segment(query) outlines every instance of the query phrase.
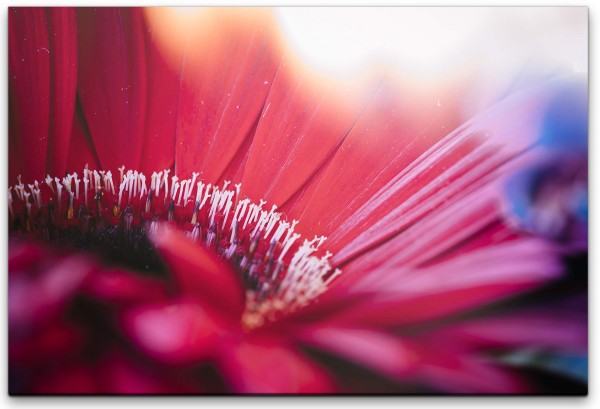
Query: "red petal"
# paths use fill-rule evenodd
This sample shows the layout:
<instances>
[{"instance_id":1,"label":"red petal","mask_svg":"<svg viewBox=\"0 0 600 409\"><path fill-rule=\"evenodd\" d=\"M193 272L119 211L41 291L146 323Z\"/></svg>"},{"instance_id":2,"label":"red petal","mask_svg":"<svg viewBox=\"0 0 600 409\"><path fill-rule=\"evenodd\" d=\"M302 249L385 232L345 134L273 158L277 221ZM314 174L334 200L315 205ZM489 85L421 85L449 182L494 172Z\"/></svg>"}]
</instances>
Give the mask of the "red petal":
<instances>
[{"instance_id":1,"label":"red petal","mask_svg":"<svg viewBox=\"0 0 600 409\"><path fill-rule=\"evenodd\" d=\"M481 306L525 291L556 278L562 270L554 252L546 243L530 239L521 239L464 254L425 268L418 269L382 266L364 279L353 284L354 291L374 292L374 299L370 302L343 312L341 321L374 325L405 325L438 318Z\"/></svg>"},{"instance_id":2,"label":"red petal","mask_svg":"<svg viewBox=\"0 0 600 409\"><path fill-rule=\"evenodd\" d=\"M166 228L151 237L157 248L170 266L171 270L179 284L181 291L204 302L209 303L220 311L236 320L240 317L245 305L245 297L243 289L233 270L208 250L196 244L180 233L170 229Z\"/></svg>"},{"instance_id":3,"label":"red petal","mask_svg":"<svg viewBox=\"0 0 600 409\"><path fill-rule=\"evenodd\" d=\"M148 82L145 131L142 154L141 171L148 175L155 171L172 168L175 160L175 137L176 133L180 82L181 57L177 62L170 64L166 61L165 56L161 53L155 37L157 29L153 21L145 18L146 28Z\"/></svg>"},{"instance_id":4,"label":"red petal","mask_svg":"<svg viewBox=\"0 0 600 409\"><path fill-rule=\"evenodd\" d=\"M446 330L442 330L438 335L442 337L447 337L460 340L466 344L478 348L518 347L527 348L540 348L579 353L587 351L587 343L588 333L586 323L579 314L574 313L566 315L561 311L528 311L504 316L484 318L476 321L452 326Z\"/></svg>"},{"instance_id":5,"label":"red petal","mask_svg":"<svg viewBox=\"0 0 600 409\"><path fill-rule=\"evenodd\" d=\"M77 80L77 31L75 11L71 8L48 8L48 17L51 55L50 56L52 82L50 86L50 103L51 111L49 129L49 135L46 172L55 176L63 176L67 168L67 161L72 129Z\"/></svg>"},{"instance_id":6,"label":"red petal","mask_svg":"<svg viewBox=\"0 0 600 409\"><path fill-rule=\"evenodd\" d=\"M75 111L75 114L73 118L72 135L70 141L67 168L71 172L76 171L81 179L86 163L92 169L100 169L100 162L85 124L85 120L79 106Z\"/></svg>"},{"instance_id":7,"label":"red petal","mask_svg":"<svg viewBox=\"0 0 600 409\"><path fill-rule=\"evenodd\" d=\"M9 324L11 328L29 328L34 325L45 325L53 322L52 320L60 314L71 296L79 289L87 276L91 273L93 266L84 256L71 256L57 260L44 259L37 267L41 271L29 271L27 275L15 275L10 277L8 297Z\"/></svg>"},{"instance_id":8,"label":"red petal","mask_svg":"<svg viewBox=\"0 0 600 409\"><path fill-rule=\"evenodd\" d=\"M91 136L103 169L115 169L122 165L138 169L141 160L145 118L146 96L146 72L145 49L141 10L136 8L119 9L113 8L80 8L76 11L79 34L79 66L78 91Z\"/></svg>"},{"instance_id":9,"label":"red petal","mask_svg":"<svg viewBox=\"0 0 600 409\"><path fill-rule=\"evenodd\" d=\"M182 70L176 145L176 173L181 176L189 175L193 171L199 171L206 182L213 183L217 181L237 152L261 111L281 57L273 43L275 23L269 12L262 10L216 10L206 10L203 20L198 22L197 31L193 33L187 49L185 63Z\"/></svg>"},{"instance_id":10,"label":"red petal","mask_svg":"<svg viewBox=\"0 0 600 409\"><path fill-rule=\"evenodd\" d=\"M329 82L315 78L305 69L294 69L295 65L286 61L280 66L262 111L242 183L242 193L256 201L262 199L281 205L287 201L326 161L337 149L359 115L359 110L364 107L365 96L357 92L348 91L343 95Z\"/></svg>"},{"instance_id":11,"label":"red petal","mask_svg":"<svg viewBox=\"0 0 600 409\"><path fill-rule=\"evenodd\" d=\"M122 320L125 331L146 353L163 362L170 364L196 364L210 356L223 333L224 329L216 316L194 301L176 301L178 302L152 304L127 311Z\"/></svg>"},{"instance_id":12,"label":"red petal","mask_svg":"<svg viewBox=\"0 0 600 409\"><path fill-rule=\"evenodd\" d=\"M278 343L269 341L254 341L248 340L240 342L225 350L220 362L220 367L233 390L238 393L259 394L321 394L334 392L334 387L328 375L321 369L299 353L292 349Z\"/></svg>"},{"instance_id":13,"label":"red petal","mask_svg":"<svg viewBox=\"0 0 600 409\"><path fill-rule=\"evenodd\" d=\"M414 345L420 360L417 365L417 372L416 377L420 378L423 382L432 386L441 391L448 393L465 393L469 394L478 393L496 394L501 393L514 394L528 392L527 387L520 379L510 372L483 358L468 355L463 351L438 340L425 339Z\"/></svg>"},{"instance_id":14,"label":"red petal","mask_svg":"<svg viewBox=\"0 0 600 409\"><path fill-rule=\"evenodd\" d=\"M61 322L54 322L53 325L42 331L34 334L30 334L24 339L19 338L13 331L9 335L9 360L11 365L25 365L30 368L37 365L46 365L50 362L55 364L65 360L81 352L83 341L82 333L78 330Z\"/></svg>"},{"instance_id":15,"label":"red petal","mask_svg":"<svg viewBox=\"0 0 600 409\"><path fill-rule=\"evenodd\" d=\"M109 303L113 307L121 307L137 303L154 302L167 300L166 286L163 281L155 278L147 277L131 272L119 270L106 270L90 276L85 285L86 293L101 300Z\"/></svg>"},{"instance_id":16,"label":"red petal","mask_svg":"<svg viewBox=\"0 0 600 409\"><path fill-rule=\"evenodd\" d=\"M338 228L328 237L333 250L344 247L336 256L334 263L340 263L360 253L395 234L411 228L412 224L434 210L452 205L455 201L462 201L461 213L469 201L481 209L485 200L489 209L485 217L489 219L500 213L500 208L497 204L501 191L490 189L495 180L510 173L512 169L510 162L534 143L538 137L544 103L550 93L555 92L552 85L517 95L498 104L449 135L415 160L372 197L347 220L341 220ZM448 209L445 216L462 220ZM463 220L463 225L468 228L469 224ZM426 236L422 236L422 242L427 241ZM472 192L468 199L464 195Z\"/></svg>"},{"instance_id":17,"label":"red petal","mask_svg":"<svg viewBox=\"0 0 600 409\"><path fill-rule=\"evenodd\" d=\"M394 378L402 377L414 369L415 359L413 351L398 338L384 333L371 330L355 328L324 327L313 329L305 329L299 335L302 341L360 364L374 369L378 372Z\"/></svg>"},{"instance_id":18,"label":"red petal","mask_svg":"<svg viewBox=\"0 0 600 409\"><path fill-rule=\"evenodd\" d=\"M12 172L17 173L10 175L10 181L16 180L17 174L21 174L24 181L40 180L45 176L47 152L50 108L50 49L46 11L42 8L9 8L9 95L11 102L11 123L14 127L9 133L13 141L8 145L12 150L9 154Z\"/></svg>"},{"instance_id":19,"label":"red petal","mask_svg":"<svg viewBox=\"0 0 600 409\"><path fill-rule=\"evenodd\" d=\"M41 375L35 386L30 390L24 391L24 393L43 394L57 394L61 395L82 394L88 395L91 394L97 394L101 392L98 380L97 375L93 368L87 367L80 364L62 365L59 371L54 371Z\"/></svg>"},{"instance_id":20,"label":"red petal","mask_svg":"<svg viewBox=\"0 0 600 409\"><path fill-rule=\"evenodd\" d=\"M380 189L444 136L448 131L456 126L457 120L449 102L441 107L437 107L438 95L420 95L413 91L406 89L402 91L392 90L390 84L384 84L378 91L344 141L329 165L312 197L308 198L299 228L305 230L307 235L316 234L331 235L349 217Z\"/></svg>"},{"instance_id":21,"label":"red petal","mask_svg":"<svg viewBox=\"0 0 600 409\"><path fill-rule=\"evenodd\" d=\"M182 382L172 372L168 371L161 373L157 370L150 369L138 364L120 352L114 351L110 355L106 360L103 360L102 365L99 371L103 379L103 393L118 394L190 394L199 392L197 386L191 384L190 380Z\"/></svg>"}]
</instances>

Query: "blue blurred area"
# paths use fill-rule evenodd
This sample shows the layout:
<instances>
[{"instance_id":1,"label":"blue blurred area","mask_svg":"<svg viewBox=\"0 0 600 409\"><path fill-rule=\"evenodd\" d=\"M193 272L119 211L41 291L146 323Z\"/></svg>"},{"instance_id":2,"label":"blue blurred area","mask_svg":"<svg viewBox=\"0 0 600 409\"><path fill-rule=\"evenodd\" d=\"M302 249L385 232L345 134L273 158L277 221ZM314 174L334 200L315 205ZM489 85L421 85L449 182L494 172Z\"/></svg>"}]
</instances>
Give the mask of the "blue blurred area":
<instances>
[{"instance_id":1,"label":"blue blurred area","mask_svg":"<svg viewBox=\"0 0 600 409\"><path fill-rule=\"evenodd\" d=\"M587 229L574 229L574 224L587 225L588 213L588 194L587 177L588 155L588 98L587 81L559 81L544 108L539 136L533 148L538 150L538 159L529 166L515 173L505 181L505 197L509 205L510 217L520 228L553 239L570 240L576 230L581 237Z\"/></svg>"},{"instance_id":2,"label":"blue blurred area","mask_svg":"<svg viewBox=\"0 0 600 409\"><path fill-rule=\"evenodd\" d=\"M549 149L556 150L564 153L571 152L575 152L587 155L588 145L588 103L587 84L575 84L568 84L555 95L546 107L545 114L543 118L541 134L539 140L539 144Z\"/></svg>"}]
</instances>

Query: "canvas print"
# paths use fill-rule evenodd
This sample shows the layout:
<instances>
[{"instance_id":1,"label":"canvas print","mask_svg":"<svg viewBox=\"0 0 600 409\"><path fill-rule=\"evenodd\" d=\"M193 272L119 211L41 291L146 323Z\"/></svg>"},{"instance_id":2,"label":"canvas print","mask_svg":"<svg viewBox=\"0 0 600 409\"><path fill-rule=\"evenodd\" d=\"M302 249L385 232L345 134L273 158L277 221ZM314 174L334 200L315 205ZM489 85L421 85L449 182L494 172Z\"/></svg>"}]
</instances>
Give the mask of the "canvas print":
<instances>
[{"instance_id":1,"label":"canvas print","mask_svg":"<svg viewBox=\"0 0 600 409\"><path fill-rule=\"evenodd\" d=\"M517 8L221 8L9 7L8 12L8 388L10 395L282 394L507 395L587 395L588 347L588 98L587 7Z\"/></svg>"}]
</instances>

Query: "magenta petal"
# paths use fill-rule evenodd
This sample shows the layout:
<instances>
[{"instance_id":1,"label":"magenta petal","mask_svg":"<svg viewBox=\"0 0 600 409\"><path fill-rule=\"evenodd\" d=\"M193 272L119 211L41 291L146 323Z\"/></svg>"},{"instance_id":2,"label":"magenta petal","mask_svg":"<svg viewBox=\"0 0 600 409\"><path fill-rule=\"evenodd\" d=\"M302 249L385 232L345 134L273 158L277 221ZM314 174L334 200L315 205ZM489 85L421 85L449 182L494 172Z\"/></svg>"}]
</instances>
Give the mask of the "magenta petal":
<instances>
[{"instance_id":1,"label":"magenta petal","mask_svg":"<svg viewBox=\"0 0 600 409\"><path fill-rule=\"evenodd\" d=\"M92 141L85 126L85 119L82 112L77 108L73 118L72 133L70 141L67 168L76 172L81 175L83 174L83 170L87 164L92 169L96 169L100 168L100 163Z\"/></svg>"},{"instance_id":2,"label":"magenta petal","mask_svg":"<svg viewBox=\"0 0 600 409\"><path fill-rule=\"evenodd\" d=\"M169 373L165 374L160 373L160 369L152 370L143 366L126 356L121 352L114 351L108 358L104 360L99 370L102 377L103 389L103 393L118 394L189 394L198 392L198 388L189 381L185 382L181 382Z\"/></svg>"},{"instance_id":3,"label":"magenta petal","mask_svg":"<svg viewBox=\"0 0 600 409\"><path fill-rule=\"evenodd\" d=\"M359 209L393 178L404 171L425 152L457 125L456 110L451 101L441 107L437 107L438 95L421 95L407 87L401 90L388 83L382 85L356 122L329 164L312 196L306 198L305 212L301 217L303 228L308 231L315 226L319 226L319 234L330 236L340 228L346 219ZM335 245L337 240L329 239L328 246Z\"/></svg>"},{"instance_id":4,"label":"magenta petal","mask_svg":"<svg viewBox=\"0 0 600 409\"><path fill-rule=\"evenodd\" d=\"M102 392L98 376L94 369L80 364L69 364L61 366L60 371L54 371L41 375L31 391L26 392L37 394L80 395L84 395L97 394Z\"/></svg>"},{"instance_id":5,"label":"magenta petal","mask_svg":"<svg viewBox=\"0 0 600 409\"><path fill-rule=\"evenodd\" d=\"M419 344L419 355L421 359L417 366L418 370L415 377L425 383L447 393L488 393L492 394L499 393L506 393L511 394L528 392L528 387L519 378L509 371L500 367L487 359L466 354L465 351L457 350L440 342L428 343L426 339Z\"/></svg>"},{"instance_id":6,"label":"magenta petal","mask_svg":"<svg viewBox=\"0 0 600 409\"><path fill-rule=\"evenodd\" d=\"M64 258L50 261L45 258L36 269L31 270L26 274L13 275L10 279L8 293L8 303L9 327L16 330L29 328L33 325L50 323L63 309L71 296L80 288L86 277L93 271L93 265L84 256L71 256ZM40 276L35 276L41 272L35 271L38 267L42 270Z\"/></svg>"},{"instance_id":7,"label":"magenta petal","mask_svg":"<svg viewBox=\"0 0 600 409\"><path fill-rule=\"evenodd\" d=\"M125 9L107 8L79 8L77 12L79 59L78 92L90 133L102 167L106 169L115 169L125 164L128 168L138 168L141 160L146 108L146 62L141 9L134 8Z\"/></svg>"},{"instance_id":8,"label":"magenta petal","mask_svg":"<svg viewBox=\"0 0 600 409\"><path fill-rule=\"evenodd\" d=\"M155 43L155 27L145 19L145 33L147 45L147 71L148 80L145 130L143 141L142 158L140 171L150 176L154 171L173 168L175 159L175 144L180 86L180 73L182 61L178 61L178 66L169 65Z\"/></svg>"},{"instance_id":9,"label":"magenta petal","mask_svg":"<svg viewBox=\"0 0 600 409\"><path fill-rule=\"evenodd\" d=\"M127 311L122 319L122 323L127 334L149 355L163 362L171 364L196 364L211 355L224 329L214 314L209 312L196 302L186 301L175 301L166 303L150 304Z\"/></svg>"},{"instance_id":10,"label":"magenta petal","mask_svg":"<svg viewBox=\"0 0 600 409\"><path fill-rule=\"evenodd\" d=\"M132 272L119 270L106 270L92 276L86 281L85 290L87 294L108 303L114 307L121 307L141 302L153 302L162 301L167 299L165 284L162 280L150 277L146 277Z\"/></svg>"},{"instance_id":11,"label":"magenta petal","mask_svg":"<svg viewBox=\"0 0 600 409\"><path fill-rule=\"evenodd\" d=\"M573 313L568 315L561 311L536 311L530 312L526 311L503 316L486 318L453 326L440 332L439 336L459 339L463 342L476 348L502 348L511 347L547 349L572 353L579 353L587 351L587 340L588 334L586 323L579 314Z\"/></svg>"},{"instance_id":12,"label":"magenta petal","mask_svg":"<svg viewBox=\"0 0 600 409\"><path fill-rule=\"evenodd\" d=\"M305 329L299 334L300 339L308 344L340 356L373 369L380 373L385 374L393 378L403 377L414 369L415 360L414 354L409 345L404 343L397 337L381 332L367 329L324 326L323 328Z\"/></svg>"},{"instance_id":13,"label":"magenta petal","mask_svg":"<svg viewBox=\"0 0 600 409\"><path fill-rule=\"evenodd\" d=\"M238 280L234 271L214 254L193 242L179 232L169 229L164 229L151 237L157 248L168 264L178 283L180 291L204 302L209 303L221 312L235 320L238 320L245 306L245 296L241 284Z\"/></svg>"},{"instance_id":14,"label":"magenta petal","mask_svg":"<svg viewBox=\"0 0 600 409\"><path fill-rule=\"evenodd\" d=\"M276 48L274 39L275 21L269 13L263 10L238 10L215 9L207 10L203 20L198 22L198 31L188 46L182 72L177 127L175 172L181 176L187 176L197 170L205 182L215 183L228 166L256 121L262 109L280 60L280 54Z\"/></svg>"},{"instance_id":15,"label":"magenta petal","mask_svg":"<svg viewBox=\"0 0 600 409\"><path fill-rule=\"evenodd\" d=\"M229 348L225 349L220 361L220 368L234 391L238 393L261 394L280 393L303 394L320 394L333 392L333 385L329 376L320 368L299 353L292 349L272 341L257 341L247 340L234 344Z\"/></svg>"},{"instance_id":16,"label":"magenta petal","mask_svg":"<svg viewBox=\"0 0 600 409\"><path fill-rule=\"evenodd\" d=\"M81 331L61 322L55 322L53 325L38 332L27 336L23 338L11 334L9 346L9 359L11 364L26 365L30 367L34 367L40 365L48 365L48 363L57 363L63 361L76 354L80 353L84 344Z\"/></svg>"},{"instance_id":17,"label":"magenta petal","mask_svg":"<svg viewBox=\"0 0 600 409\"><path fill-rule=\"evenodd\" d=\"M312 78L308 72L294 70L295 64L284 61L280 66L262 110L242 181L242 193L256 201L263 199L281 206L300 189L336 151L354 123L364 105L365 95L358 92L348 92L342 98L333 85Z\"/></svg>"},{"instance_id":18,"label":"magenta petal","mask_svg":"<svg viewBox=\"0 0 600 409\"><path fill-rule=\"evenodd\" d=\"M562 270L551 247L544 242L533 239L519 239L505 243L472 251L424 268L402 268L398 266L393 267L393 260L389 266L382 266L374 270L362 280L353 283L354 291L369 293L373 293L373 300L360 306L348 309L340 314L342 321L375 325L393 325L410 324L438 318L481 306L530 290L558 277Z\"/></svg>"},{"instance_id":19,"label":"magenta petal","mask_svg":"<svg viewBox=\"0 0 600 409\"><path fill-rule=\"evenodd\" d=\"M50 90L50 101L51 113L49 127L49 135L46 172L51 175L60 176L64 175L67 169L67 163L73 119L77 81L77 31L75 11L71 8L49 8L47 12L48 18L49 41L51 50L50 61L51 74L52 78Z\"/></svg>"},{"instance_id":20,"label":"magenta petal","mask_svg":"<svg viewBox=\"0 0 600 409\"><path fill-rule=\"evenodd\" d=\"M43 8L9 8L9 98L11 102L11 124L14 128L8 133L13 139L9 145L11 149L9 153L12 174L9 176L12 183L18 174L22 175L24 181L42 180L45 176L47 153L50 107L50 68L51 60L46 13Z\"/></svg>"}]
</instances>

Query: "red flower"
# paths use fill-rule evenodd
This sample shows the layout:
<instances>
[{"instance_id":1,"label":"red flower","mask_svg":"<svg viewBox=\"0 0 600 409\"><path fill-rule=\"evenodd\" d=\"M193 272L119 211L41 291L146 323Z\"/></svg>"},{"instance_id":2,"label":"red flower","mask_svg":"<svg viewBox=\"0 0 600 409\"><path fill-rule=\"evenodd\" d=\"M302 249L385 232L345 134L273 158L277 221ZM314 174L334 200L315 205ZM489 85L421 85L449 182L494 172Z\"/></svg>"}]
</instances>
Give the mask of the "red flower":
<instances>
[{"instance_id":1,"label":"red flower","mask_svg":"<svg viewBox=\"0 0 600 409\"><path fill-rule=\"evenodd\" d=\"M343 91L314 77L281 45L275 23L267 10L207 10L181 48L164 38L161 23L169 13L160 9L65 9L9 9L10 140L10 205L9 284L9 357L11 393L310 393L353 392L532 393L544 387L511 360L515 353L533 349L537 354L586 354L585 305L559 301L579 298L585 290L581 277L572 278L564 259L572 247L516 228L508 221L503 190L508 177L537 163L537 145L547 112L566 90L579 88L577 81L559 79L513 94L466 122L460 117L460 98L453 86L432 95L391 80L379 82L373 92ZM547 306L546 293L557 299Z\"/></svg>"}]
</instances>

